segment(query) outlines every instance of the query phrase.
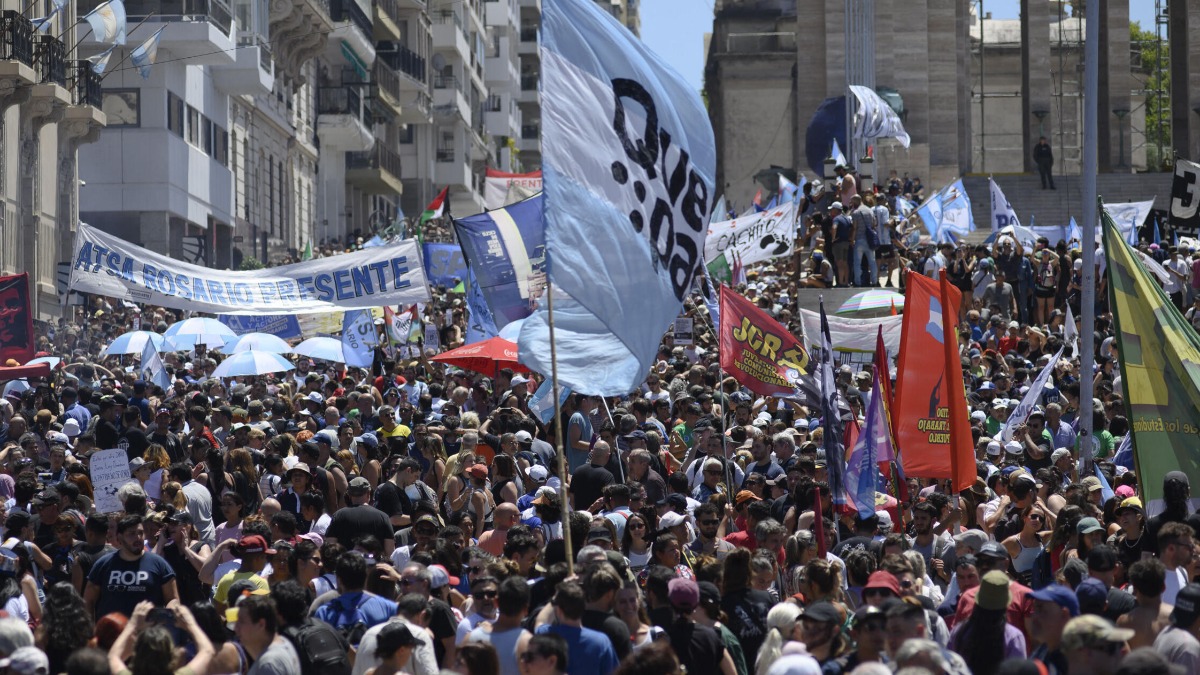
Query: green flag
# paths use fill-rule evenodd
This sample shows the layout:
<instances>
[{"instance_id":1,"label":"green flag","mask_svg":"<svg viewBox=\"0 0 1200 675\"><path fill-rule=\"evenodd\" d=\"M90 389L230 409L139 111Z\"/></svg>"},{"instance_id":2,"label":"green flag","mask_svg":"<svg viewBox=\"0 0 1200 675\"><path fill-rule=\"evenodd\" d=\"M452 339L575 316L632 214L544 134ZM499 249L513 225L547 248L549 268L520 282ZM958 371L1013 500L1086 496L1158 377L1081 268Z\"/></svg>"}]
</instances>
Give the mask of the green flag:
<instances>
[{"instance_id":1,"label":"green flag","mask_svg":"<svg viewBox=\"0 0 1200 675\"><path fill-rule=\"evenodd\" d=\"M306 244L300 260L305 261L311 260L313 257L313 253L311 241L310 239Z\"/></svg>"},{"instance_id":2,"label":"green flag","mask_svg":"<svg viewBox=\"0 0 1200 675\"><path fill-rule=\"evenodd\" d=\"M1135 255L1106 211L1102 211L1104 245L1107 257L1110 303L1116 322L1116 342L1140 490L1148 516L1163 510L1163 479L1170 471L1182 471L1194 485L1200 483L1200 453L1197 448L1200 437L1200 337Z\"/></svg>"},{"instance_id":3,"label":"green flag","mask_svg":"<svg viewBox=\"0 0 1200 675\"><path fill-rule=\"evenodd\" d=\"M707 264L707 268L714 281L728 285L732 284L732 268L724 252L718 258Z\"/></svg>"}]
</instances>

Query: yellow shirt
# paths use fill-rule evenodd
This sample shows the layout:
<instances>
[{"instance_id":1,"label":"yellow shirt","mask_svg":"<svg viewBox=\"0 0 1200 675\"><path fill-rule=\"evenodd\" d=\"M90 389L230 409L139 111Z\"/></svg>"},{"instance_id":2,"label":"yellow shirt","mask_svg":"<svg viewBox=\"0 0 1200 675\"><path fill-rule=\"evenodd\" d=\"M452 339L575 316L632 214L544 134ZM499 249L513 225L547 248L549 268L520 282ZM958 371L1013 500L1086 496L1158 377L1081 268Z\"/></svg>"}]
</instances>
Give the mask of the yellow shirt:
<instances>
[{"instance_id":1,"label":"yellow shirt","mask_svg":"<svg viewBox=\"0 0 1200 675\"><path fill-rule=\"evenodd\" d=\"M230 604L227 600L228 593L231 586L236 582L242 580L249 580L254 585L257 590L270 591L268 581L256 573L235 571L227 574L221 578L216 587L214 596L214 600L219 603L227 606Z\"/></svg>"}]
</instances>

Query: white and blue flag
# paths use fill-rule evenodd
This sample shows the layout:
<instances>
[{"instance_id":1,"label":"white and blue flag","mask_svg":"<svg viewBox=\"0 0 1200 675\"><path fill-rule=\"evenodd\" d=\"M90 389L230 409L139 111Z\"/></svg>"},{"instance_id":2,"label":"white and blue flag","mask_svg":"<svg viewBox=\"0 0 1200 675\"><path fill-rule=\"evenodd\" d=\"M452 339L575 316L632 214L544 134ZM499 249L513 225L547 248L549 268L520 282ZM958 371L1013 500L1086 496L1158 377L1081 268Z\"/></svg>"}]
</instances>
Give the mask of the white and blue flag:
<instances>
[{"instance_id":1,"label":"white and blue flag","mask_svg":"<svg viewBox=\"0 0 1200 675\"><path fill-rule=\"evenodd\" d=\"M917 211L930 235L937 242L958 241L975 229L970 201L960 179L948 185L920 206Z\"/></svg>"},{"instance_id":2,"label":"white and blue flag","mask_svg":"<svg viewBox=\"0 0 1200 675\"><path fill-rule=\"evenodd\" d=\"M525 200L484 213L454 220L454 227L462 252L483 300L490 311L495 329L502 329L510 323L528 316L532 313L537 300L543 295L546 283L545 229L543 223L543 196L539 194Z\"/></svg>"},{"instance_id":3,"label":"white and blue flag","mask_svg":"<svg viewBox=\"0 0 1200 675\"><path fill-rule=\"evenodd\" d=\"M472 267L468 266L465 279L466 301L469 313L469 318L464 337L465 344L472 344L496 337L500 333L494 317Z\"/></svg>"},{"instance_id":4,"label":"white and blue flag","mask_svg":"<svg viewBox=\"0 0 1200 675\"><path fill-rule=\"evenodd\" d=\"M991 232L998 232L1008 226L1019 226L1020 222L1014 210L999 186L993 179L989 177L989 182L991 202Z\"/></svg>"},{"instance_id":5,"label":"white and blue flag","mask_svg":"<svg viewBox=\"0 0 1200 675\"><path fill-rule=\"evenodd\" d=\"M143 79L149 79L152 65L157 61L158 49L162 33L166 27L165 25L131 52L130 58L131 62L138 70Z\"/></svg>"},{"instance_id":6,"label":"white and blue flag","mask_svg":"<svg viewBox=\"0 0 1200 675\"><path fill-rule=\"evenodd\" d=\"M141 358L140 371L144 378L166 391L171 387L171 381L164 364L152 340L147 339Z\"/></svg>"},{"instance_id":7,"label":"white and blue flag","mask_svg":"<svg viewBox=\"0 0 1200 675\"><path fill-rule=\"evenodd\" d=\"M547 265L554 301L559 380L579 393L616 396L632 391L651 368L663 333L676 317L702 265L702 251L714 196L715 142L707 111L696 90L608 13L590 0L545 0L540 48L543 166ZM518 342L521 362L537 372L551 372L548 313L542 304L523 324Z\"/></svg>"},{"instance_id":8,"label":"white and blue flag","mask_svg":"<svg viewBox=\"0 0 1200 675\"><path fill-rule=\"evenodd\" d=\"M552 419L555 408L552 393L552 379L546 377L528 401L528 410L545 425ZM559 408L564 405L571 392L569 388L559 383Z\"/></svg>"},{"instance_id":9,"label":"white and blue flag","mask_svg":"<svg viewBox=\"0 0 1200 675\"><path fill-rule=\"evenodd\" d=\"M97 40L103 43L122 45L126 44L126 13L122 0L109 0L102 3L83 17L89 24Z\"/></svg>"},{"instance_id":10,"label":"white and blue flag","mask_svg":"<svg viewBox=\"0 0 1200 675\"><path fill-rule=\"evenodd\" d=\"M1017 426L1025 423L1041 398L1044 389L1063 354L1065 348L1064 344L1046 365L1032 383L1020 402L1009 416L1006 424L1002 431L1002 437L1004 442L1012 441Z\"/></svg>"},{"instance_id":11,"label":"white and blue flag","mask_svg":"<svg viewBox=\"0 0 1200 675\"><path fill-rule=\"evenodd\" d=\"M1139 231L1152 211L1155 199L1147 200L1149 201L1118 203L1103 203L1103 208L1110 216L1128 244L1137 245ZM1096 231L1097 241L1101 236L1101 227L1097 224Z\"/></svg>"},{"instance_id":12,"label":"white and blue flag","mask_svg":"<svg viewBox=\"0 0 1200 675\"><path fill-rule=\"evenodd\" d=\"M349 310L344 313L342 332L343 357L347 366L354 367L370 367L373 362L373 346L377 341L373 320L370 310Z\"/></svg>"},{"instance_id":13,"label":"white and blue flag","mask_svg":"<svg viewBox=\"0 0 1200 675\"><path fill-rule=\"evenodd\" d=\"M836 139L833 139L830 153L830 157L834 159L837 165L845 166L849 166L846 158L842 152Z\"/></svg>"}]
</instances>

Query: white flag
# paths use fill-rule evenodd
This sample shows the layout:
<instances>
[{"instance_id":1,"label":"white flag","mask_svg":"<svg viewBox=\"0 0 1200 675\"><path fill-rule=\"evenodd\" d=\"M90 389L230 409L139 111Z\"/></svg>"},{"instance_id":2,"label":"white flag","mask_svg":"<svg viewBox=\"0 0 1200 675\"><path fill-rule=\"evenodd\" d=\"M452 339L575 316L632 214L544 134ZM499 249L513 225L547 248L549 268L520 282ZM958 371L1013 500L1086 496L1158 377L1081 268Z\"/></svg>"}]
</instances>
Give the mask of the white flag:
<instances>
[{"instance_id":1,"label":"white flag","mask_svg":"<svg viewBox=\"0 0 1200 675\"><path fill-rule=\"evenodd\" d=\"M1005 442L1011 441L1016 426L1024 423L1035 408L1045 386L1063 353L1064 347L1060 349L1031 384L1029 389L1018 405L1009 416L1007 423L1002 432L1002 437Z\"/></svg>"},{"instance_id":2,"label":"white flag","mask_svg":"<svg viewBox=\"0 0 1200 675\"><path fill-rule=\"evenodd\" d=\"M989 177L989 181L991 201L991 232L998 232L1008 226L1019 226L1020 223L1014 210L997 183Z\"/></svg>"},{"instance_id":3,"label":"white flag","mask_svg":"<svg viewBox=\"0 0 1200 675\"><path fill-rule=\"evenodd\" d=\"M171 380L152 340L147 339L142 355L139 370L140 374L148 381L153 383L166 391L171 387Z\"/></svg>"},{"instance_id":4,"label":"white flag","mask_svg":"<svg viewBox=\"0 0 1200 675\"><path fill-rule=\"evenodd\" d=\"M1075 321L1072 310L1068 302L1066 310L1066 315L1064 327L1064 343L1072 345L1074 354L1077 358L1079 355L1079 334L1075 325Z\"/></svg>"}]
</instances>

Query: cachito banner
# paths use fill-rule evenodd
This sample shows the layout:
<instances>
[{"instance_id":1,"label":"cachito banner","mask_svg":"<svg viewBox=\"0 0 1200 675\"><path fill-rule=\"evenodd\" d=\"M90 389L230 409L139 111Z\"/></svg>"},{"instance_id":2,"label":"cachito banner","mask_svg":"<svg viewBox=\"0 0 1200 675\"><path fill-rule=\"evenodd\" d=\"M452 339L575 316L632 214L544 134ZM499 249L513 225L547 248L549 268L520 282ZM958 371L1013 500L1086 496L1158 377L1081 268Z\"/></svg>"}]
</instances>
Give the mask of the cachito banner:
<instances>
[{"instance_id":1,"label":"cachito banner","mask_svg":"<svg viewBox=\"0 0 1200 675\"><path fill-rule=\"evenodd\" d=\"M911 274L906 277L905 309L896 381L894 419L900 420L895 429L896 440L902 452L903 469L906 475L927 478L954 478L957 485L963 482L955 469L967 469L953 452L957 446L953 426L970 424L966 416L964 384L960 360L956 357L952 362L946 357L952 352L957 357L957 319L961 293L948 285L944 293L941 283L919 274ZM968 462L971 475L975 470L973 459ZM968 433L967 453L971 452Z\"/></svg>"},{"instance_id":2,"label":"cachito banner","mask_svg":"<svg viewBox=\"0 0 1200 675\"><path fill-rule=\"evenodd\" d=\"M533 196L542 191L542 171L527 173L508 173L489 168L486 172L485 183L485 208L489 210L497 209Z\"/></svg>"},{"instance_id":3,"label":"cachito banner","mask_svg":"<svg viewBox=\"0 0 1200 675\"><path fill-rule=\"evenodd\" d=\"M739 258L742 265L748 265L792 254L795 236L796 216L796 204L790 201L777 207L755 214L721 222L712 223L708 229L704 250L705 262L712 263L724 254Z\"/></svg>"},{"instance_id":4,"label":"cachito banner","mask_svg":"<svg viewBox=\"0 0 1200 675\"><path fill-rule=\"evenodd\" d=\"M35 351L35 341L29 292L28 272L15 275L0 277L0 335L0 366L4 365L10 358L20 364L24 364L33 359Z\"/></svg>"},{"instance_id":5,"label":"cachito banner","mask_svg":"<svg viewBox=\"0 0 1200 675\"><path fill-rule=\"evenodd\" d=\"M173 308L222 314L317 313L428 301L430 293L417 242L405 240L356 252L288 265L250 271L217 270L185 263L148 250L80 223L74 246L70 284L71 290Z\"/></svg>"},{"instance_id":6,"label":"cachito banner","mask_svg":"<svg viewBox=\"0 0 1200 675\"><path fill-rule=\"evenodd\" d=\"M1200 456L1195 449L1200 427L1200 338L1159 285L1134 257L1118 225L1112 220L1106 206L1102 213L1102 226L1107 262L1109 297L1116 324L1116 339L1138 481L1148 514L1157 514L1163 510L1163 480L1167 473L1181 470L1194 485L1200 484ZM1198 504L1193 490L1192 509Z\"/></svg>"},{"instance_id":7,"label":"cachito banner","mask_svg":"<svg viewBox=\"0 0 1200 675\"><path fill-rule=\"evenodd\" d=\"M722 285L720 293L720 313L722 317L720 337L720 364L722 369L751 391L764 396L797 396L802 388L801 377L810 374L809 357L799 341L781 325L753 303Z\"/></svg>"}]
</instances>

